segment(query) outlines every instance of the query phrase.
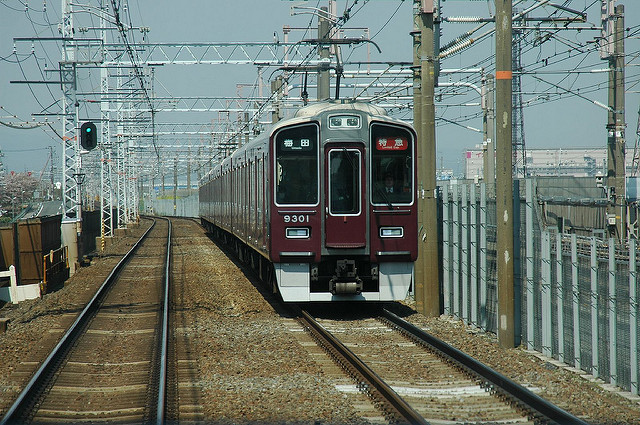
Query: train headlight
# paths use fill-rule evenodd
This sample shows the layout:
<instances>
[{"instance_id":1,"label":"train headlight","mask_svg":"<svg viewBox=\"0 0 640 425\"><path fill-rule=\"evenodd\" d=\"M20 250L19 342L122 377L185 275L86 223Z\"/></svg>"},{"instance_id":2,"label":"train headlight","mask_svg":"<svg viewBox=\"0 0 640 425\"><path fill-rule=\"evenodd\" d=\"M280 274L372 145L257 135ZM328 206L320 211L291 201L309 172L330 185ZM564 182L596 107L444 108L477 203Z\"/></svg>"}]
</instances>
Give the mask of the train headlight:
<instances>
[{"instance_id":1,"label":"train headlight","mask_svg":"<svg viewBox=\"0 0 640 425\"><path fill-rule=\"evenodd\" d=\"M310 233L310 229L305 227L295 227L293 228L286 228L286 238L308 238Z\"/></svg>"},{"instance_id":2,"label":"train headlight","mask_svg":"<svg viewBox=\"0 0 640 425\"><path fill-rule=\"evenodd\" d=\"M404 232L402 227L381 227L380 230L380 237L385 238L400 238L404 236Z\"/></svg>"}]
</instances>

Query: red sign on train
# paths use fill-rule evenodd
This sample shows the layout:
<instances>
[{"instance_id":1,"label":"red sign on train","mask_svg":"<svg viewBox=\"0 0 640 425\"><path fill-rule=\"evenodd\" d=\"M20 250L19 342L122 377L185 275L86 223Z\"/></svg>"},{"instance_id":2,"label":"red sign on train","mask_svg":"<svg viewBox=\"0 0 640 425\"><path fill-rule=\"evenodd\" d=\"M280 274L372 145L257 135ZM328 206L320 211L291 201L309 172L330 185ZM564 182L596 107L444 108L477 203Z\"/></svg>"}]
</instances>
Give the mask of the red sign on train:
<instances>
[{"instance_id":1,"label":"red sign on train","mask_svg":"<svg viewBox=\"0 0 640 425\"><path fill-rule=\"evenodd\" d=\"M386 150L406 150L408 147L408 142L406 138L402 137L391 138L383 137L379 137L376 141L376 149L385 151Z\"/></svg>"}]
</instances>

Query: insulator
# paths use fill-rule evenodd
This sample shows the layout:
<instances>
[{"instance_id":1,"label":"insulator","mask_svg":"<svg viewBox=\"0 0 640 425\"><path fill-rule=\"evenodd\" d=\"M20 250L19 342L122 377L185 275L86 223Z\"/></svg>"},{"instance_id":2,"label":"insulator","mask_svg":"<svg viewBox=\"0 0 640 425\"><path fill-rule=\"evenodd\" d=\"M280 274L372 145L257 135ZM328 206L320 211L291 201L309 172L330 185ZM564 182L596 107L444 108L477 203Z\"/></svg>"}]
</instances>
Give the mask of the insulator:
<instances>
[{"instance_id":1,"label":"insulator","mask_svg":"<svg viewBox=\"0 0 640 425\"><path fill-rule=\"evenodd\" d=\"M440 51L444 51L448 49L469 38L472 34L472 32L466 32L455 39L449 42L444 46L441 47Z\"/></svg>"},{"instance_id":2,"label":"insulator","mask_svg":"<svg viewBox=\"0 0 640 425\"><path fill-rule=\"evenodd\" d=\"M439 55L440 60L441 59L445 57L458 52L470 46L476 40L472 39L470 39L453 47L443 52Z\"/></svg>"},{"instance_id":3,"label":"insulator","mask_svg":"<svg viewBox=\"0 0 640 425\"><path fill-rule=\"evenodd\" d=\"M455 17L448 17L447 20L449 22L470 23L474 23L481 22L484 20L482 17L476 16L477 17L469 16L471 17L463 16L459 16Z\"/></svg>"}]
</instances>

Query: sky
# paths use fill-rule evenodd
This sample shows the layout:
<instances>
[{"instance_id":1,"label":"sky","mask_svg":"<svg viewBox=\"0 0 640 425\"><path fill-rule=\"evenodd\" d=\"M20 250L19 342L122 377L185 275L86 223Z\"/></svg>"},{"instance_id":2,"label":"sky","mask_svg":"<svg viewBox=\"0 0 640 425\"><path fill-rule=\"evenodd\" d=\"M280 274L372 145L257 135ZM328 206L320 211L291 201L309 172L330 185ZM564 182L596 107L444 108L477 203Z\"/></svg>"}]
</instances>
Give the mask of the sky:
<instances>
[{"instance_id":1,"label":"sky","mask_svg":"<svg viewBox=\"0 0 640 425\"><path fill-rule=\"evenodd\" d=\"M607 73L595 72L607 67L607 61L601 60L592 43L599 31L546 31L527 31L523 44L522 62L527 72L522 79L526 147L531 148L606 148L606 110L594 103L607 103ZM48 168L49 145L57 152L56 165L61 161L61 141L49 126L34 126L45 118L33 115L56 103L62 93L59 84L11 84L11 80L56 80L55 70L61 57L60 44L53 41L13 42L16 37L58 37L61 1L0 0L0 122L12 124L31 122L34 129L15 129L0 124L0 148L4 154L2 160L7 171L32 171L37 174ZM164 0L129 0L129 8L120 10L123 21L130 19L134 26L150 28L145 37L150 42L239 42L284 40L283 25L294 28L289 36L292 41L318 36L315 18L309 14L292 14L292 6L316 7L327 5L327 1L244 0L226 1L188 0L180 2ZM480 86L480 73L454 73L440 75L441 85L436 90L437 139L437 164L461 173L464 150L475 148L482 143L482 134L472 129L482 129L480 99L473 89L456 87L461 84ZM340 1L336 2L339 16L350 6L350 18L344 27L353 29L346 36L361 37L366 27L381 51L370 48L370 61L412 61L412 2L396 0ZM246 96L256 92L251 86L257 81L257 68L252 65L172 65L157 68L154 89L157 96ZM640 84L640 2L628 0L620 3L625 5L625 26L629 29L625 47L627 54L626 133L627 151L633 151L636 138ZM493 72L495 37L487 36L467 49L443 59L441 67L448 70L484 67L486 72ZM442 0L442 17L467 16L491 17L495 10L493 1ZM219 118L215 112L183 114L157 113L156 122L177 122L206 123ZM555 1L577 11L586 11L589 24L600 25L600 0L595 0ZM98 89L99 71L83 69L78 74L79 91L90 92ZM478 25L442 22L442 45ZM90 8L75 6L77 11L75 27L91 27L98 23ZM99 106L87 95L80 108L80 120L99 118ZM354 47L343 46L342 55L347 61L366 60L366 46L361 44ZM172 136L158 142L176 145L206 143L191 136ZM536 9L530 16L547 17L557 9L548 6ZM57 133L63 126L58 116L53 115L46 118ZM281 74L276 68L266 68L263 73L265 80ZM411 110L393 111L396 117L412 120ZM80 0L75 5L98 6L100 0ZM514 8L519 11L537 2L524 0ZM134 30L129 33L133 41L140 42L143 34ZM342 89L343 97L357 93L352 89ZM79 37L96 37L96 32L80 33ZM484 34L490 27L489 23L475 35ZM309 34L295 28L307 28L312 23ZM384 64L376 64L371 69L385 69ZM301 77L292 79L292 83L301 83ZM310 89L310 99L316 96Z\"/></svg>"}]
</instances>

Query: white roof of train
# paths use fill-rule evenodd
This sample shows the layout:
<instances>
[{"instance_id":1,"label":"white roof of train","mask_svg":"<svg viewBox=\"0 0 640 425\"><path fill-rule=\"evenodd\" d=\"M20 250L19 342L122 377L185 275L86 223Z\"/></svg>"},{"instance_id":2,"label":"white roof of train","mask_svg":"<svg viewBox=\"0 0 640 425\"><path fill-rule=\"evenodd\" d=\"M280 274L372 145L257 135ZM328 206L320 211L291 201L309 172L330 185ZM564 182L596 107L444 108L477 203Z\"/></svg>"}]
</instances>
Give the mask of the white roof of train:
<instances>
[{"instance_id":1,"label":"white roof of train","mask_svg":"<svg viewBox=\"0 0 640 425\"><path fill-rule=\"evenodd\" d=\"M386 116L387 114L383 108L367 103L344 100L338 100L336 101L327 101L308 105L298 110L294 116L295 118L302 117L314 116L324 112L334 110L340 110L342 111L347 110L360 111L368 114L382 116Z\"/></svg>"}]
</instances>

